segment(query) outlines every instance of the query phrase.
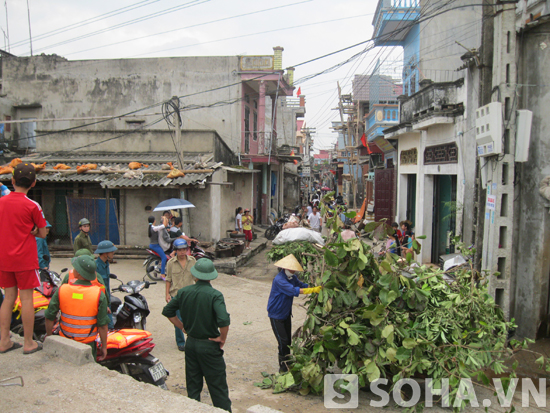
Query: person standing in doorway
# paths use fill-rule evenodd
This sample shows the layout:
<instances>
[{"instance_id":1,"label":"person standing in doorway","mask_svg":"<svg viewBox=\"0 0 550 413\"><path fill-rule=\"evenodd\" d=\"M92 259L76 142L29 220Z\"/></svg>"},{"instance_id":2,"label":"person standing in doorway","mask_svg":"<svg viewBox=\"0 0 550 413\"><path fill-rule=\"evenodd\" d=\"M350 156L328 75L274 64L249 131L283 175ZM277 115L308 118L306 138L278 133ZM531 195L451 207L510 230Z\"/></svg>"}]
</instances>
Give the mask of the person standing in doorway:
<instances>
[{"instance_id":1,"label":"person standing in doorway","mask_svg":"<svg viewBox=\"0 0 550 413\"><path fill-rule=\"evenodd\" d=\"M169 319L172 324L188 335L185 348L185 370L187 391L189 398L199 401L203 386L203 378L205 379L210 393L213 405L221 409L231 412L231 402L227 382L223 348L227 338L230 322L230 317L227 311L222 293L214 289L210 282L217 278L218 274L213 263L209 259L200 258L190 270L195 280L195 284L180 289L177 294L164 308L162 314ZM181 315L182 321L177 317L178 309Z\"/></svg>"},{"instance_id":2,"label":"person standing in doorway","mask_svg":"<svg viewBox=\"0 0 550 413\"><path fill-rule=\"evenodd\" d=\"M39 268L42 269L48 270L51 260L51 258L46 238L45 238L35 237L37 245L37 252L39 264ZM47 225L46 226L46 237L50 233L51 224L46 220Z\"/></svg>"},{"instance_id":3,"label":"person standing in doorway","mask_svg":"<svg viewBox=\"0 0 550 413\"><path fill-rule=\"evenodd\" d=\"M312 210L312 212L308 217L311 229L315 231L321 233L322 219L321 215L318 211L318 209L315 205Z\"/></svg>"},{"instance_id":4,"label":"person standing in doorway","mask_svg":"<svg viewBox=\"0 0 550 413\"><path fill-rule=\"evenodd\" d=\"M245 248L247 249L251 249L250 244L253 238L253 233L252 228L253 222L253 218L250 214L250 210L248 208L244 210L244 214L242 218L242 226L245 237Z\"/></svg>"},{"instance_id":5,"label":"person standing in doorway","mask_svg":"<svg viewBox=\"0 0 550 413\"><path fill-rule=\"evenodd\" d=\"M180 289L193 284L193 276L190 269L195 265L196 261L194 257L188 255L188 244L186 240L182 239L176 239L173 244L173 247L176 252L176 256L170 259L167 264L166 287L166 302L169 303L177 294ZM176 343L179 351L185 351L185 337L181 329L175 328ZM181 320L182 320L180 312L178 309L176 316Z\"/></svg>"},{"instance_id":6,"label":"person standing in doorway","mask_svg":"<svg viewBox=\"0 0 550 413\"><path fill-rule=\"evenodd\" d=\"M89 234L91 226L90 225L90 221L86 218L82 218L79 222L79 226L80 232L77 236L74 241L73 248L75 253L79 250L84 248L88 249L93 254L92 242L91 242Z\"/></svg>"},{"instance_id":7,"label":"person standing in doorway","mask_svg":"<svg viewBox=\"0 0 550 413\"><path fill-rule=\"evenodd\" d=\"M291 254L276 262L274 265L279 268L279 272L274 278L268 302L267 309L273 331L278 343L279 371L284 372L288 371L287 361L290 353L291 335L291 322L293 298L301 294L305 294L318 293L322 288L321 286L308 288L308 284L302 282L296 277L296 272L303 272L302 267L293 254Z\"/></svg>"},{"instance_id":8,"label":"person standing in doorway","mask_svg":"<svg viewBox=\"0 0 550 413\"><path fill-rule=\"evenodd\" d=\"M5 353L20 348L20 344L11 341L9 332L13 308L19 291L22 309L22 322L24 330L24 337L23 354L30 354L42 349L42 345L33 340L34 322L33 289L40 285L39 266L35 236L44 239L47 233L46 224L41 206L27 197L27 193L36 183L36 175L34 167L29 163L21 163L13 169L12 183L14 191L0 199L0 237L3 241L0 251L0 285L4 290L5 296L0 309L0 353Z\"/></svg>"},{"instance_id":9,"label":"person standing in doorway","mask_svg":"<svg viewBox=\"0 0 550 413\"><path fill-rule=\"evenodd\" d=\"M241 233L243 232L242 219L242 213L243 209L242 207L238 207L236 210L235 227L235 231Z\"/></svg>"}]
</instances>

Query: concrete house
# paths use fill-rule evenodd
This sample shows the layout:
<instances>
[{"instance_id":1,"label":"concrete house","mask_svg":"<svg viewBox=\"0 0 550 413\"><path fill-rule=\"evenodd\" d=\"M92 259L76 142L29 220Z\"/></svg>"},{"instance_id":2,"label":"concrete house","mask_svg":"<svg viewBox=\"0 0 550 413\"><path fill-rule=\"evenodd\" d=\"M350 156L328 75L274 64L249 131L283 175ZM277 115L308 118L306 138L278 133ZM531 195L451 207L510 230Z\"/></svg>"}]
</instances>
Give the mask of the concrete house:
<instances>
[{"instance_id":1,"label":"concrete house","mask_svg":"<svg viewBox=\"0 0 550 413\"><path fill-rule=\"evenodd\" d=\"M104 235L107 226L111 238L117 233L120 244L143 245L148 242L145 236L146 220L151 208L164 199L175 197L187 199L197 206L184 212L185 231L215 241L226 236L226 231L234 228L234 212L237 205L254 209L257 222L266 222L271 208L276 211L282 210L283 198L284 165L301 157L284 153L277 155L276 122L279 97L292 96L292 88L282 69L282 48L277 48L278 55L156 58L71 61L57 55L28 57L2 56L2 90L12 109L3 113L3 121L26 121L21 123L5 123L12 131L5 143L21 156L36 163L47 162L46 170L38 175L39 183L32 194L44 207L47 217L54 226L52 233L58 239L67 241L80 215L96 213L98 219L98 238ZM177 140L173 121L170 125L165 120L171 109L162 105L174 96L179 97L179 110L181 117L181 139ZM87 163L96 163L99 169L82 174L56 171L52 169L58 162L73 167ZM162 168L168 161L187 172L185 176L170 181ZM131 161L150 165L129 178L124 176ZM73 202L73 198L104 199L83 205ZM105 223L105 210L109 210L109 227ZM5 182L10 176L0 177Z\"/></svg>"},{"instance_id":2,"label":"concrete house","mask_svg":"<svg viewBox=\"0 0 550 413\"><path fill-rule=\"evenodd\" d=\"M398 98L400 102L398 124L384 130L384 138L397 146L397 194L395 220L411 219L416 234L428 236L422 243L422 252L416 259L422 263L438 263L441 256L454 251L450 240L451 234L462 234L466 243L472 242L472 229L475 186L475 163L476 159L474 125L475 111L477 104L474 93L478 80L468 75L461 57L468 51L463 48L479 48L481 40L481 18L469 1L460 1L463 7L448 13L443 13L416 23L422 7L427 7L429 2L413 0L402 1L380 0L373 22L375 29L376 44L380 46L402 46L404 50L403 85L403 95ZM467 36L464 35L464 25L468 25ZM454 40L460 40L464 46L457 45Z\"/></svg>"}]
</instances>

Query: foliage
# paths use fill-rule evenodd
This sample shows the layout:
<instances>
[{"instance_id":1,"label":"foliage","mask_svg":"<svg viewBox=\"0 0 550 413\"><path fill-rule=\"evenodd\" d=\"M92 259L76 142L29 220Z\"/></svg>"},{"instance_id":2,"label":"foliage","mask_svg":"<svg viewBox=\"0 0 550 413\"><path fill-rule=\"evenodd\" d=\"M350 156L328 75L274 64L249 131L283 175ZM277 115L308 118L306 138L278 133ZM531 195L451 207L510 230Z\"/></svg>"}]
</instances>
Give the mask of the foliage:
<instances>
[{"instance_id":1,"label":"foliage","mask_svg":"<svg viewBox=\"0 0 550 413\"><path fill-rule=\"evenodd\" d=\"M309 241L296 241L290 243L274 246L266 253L266 256L270 262L275 262L285 257L290 254L293 254L305 270L304 272L299 275L302 281L308 281L311 270L311 262L316 260L315 257L319 252Z\"/></svg>"},{"instance_id":2,"label":"foliage","mask_svg":"<svg viewBox=\"0 0 550 413\"><path fill-rule=\"evenodd\" d=\"M490 369L499 375L505 372L505 361L513 352L507 345L508 332L516 327L513 322L506 322L502 311L487 292L484 274L477 273L469 263L452 270L453 281L445 280L443 270L425 266L406 267L413 259L400 260L397 256L388 253L380 263L376 260L369 245L356 238L342 243L337 223L333 220L327 224L335 231L323 251L317 253L317 270L312 275L316 285L323 285L321 292L310 296L306 304L307 316L299 334L295 335L291 345L292 353L289 373L270 376L259 385L264 388L275 387L277 393L286 389L298 390L302 394L323 392L323 376L328 373L358 374L361 387L380 378L387 378L391 384L403 378L431 377L436 390L441 388L442 379L448 378L450 387L450 404L457 410L464 409L469 401L456 398L461 378L477 379L487 386L490 382L483 371ZM458 242L457 246L468 260L474 252ZM512 345L518 348L527 344L512 341ZM550 366L543 357L538 363ZM290 243L284 254L292 252Z\"/></svg>"}]
</instances>

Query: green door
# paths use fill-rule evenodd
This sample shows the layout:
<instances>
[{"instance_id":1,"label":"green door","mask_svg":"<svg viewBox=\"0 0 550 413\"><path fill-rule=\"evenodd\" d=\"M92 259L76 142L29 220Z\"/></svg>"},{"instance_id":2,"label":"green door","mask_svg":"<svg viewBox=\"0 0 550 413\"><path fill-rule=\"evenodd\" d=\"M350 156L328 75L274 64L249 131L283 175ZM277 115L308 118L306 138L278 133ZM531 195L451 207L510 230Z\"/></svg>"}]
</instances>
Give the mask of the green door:
<instances>
[{"instance_id":1,"label":"green door","mask_svg":"<svg viewBox=\"0 0 550 413\"><path fill-rule=\"evenodd\" d=\"M412 228L415 228L416 204L416 188L417 174L409 174L407 177L408 181L407 190L407 202L406 219L412 222Z\"/></svg>"},{"instance_id":2,"label":"green door","mask_svg":"<svg viewBox=\"0 0 550 413\"><path fill-rule=\"evenodd\" d=\"M449 241L449 234L455 234L456 230L456 186L457 184L456 175L435 175L434 180L433 220L432 245L432 263L439 263L439 256L454 252L454 248Z\"/></svg>"}]
</instances>

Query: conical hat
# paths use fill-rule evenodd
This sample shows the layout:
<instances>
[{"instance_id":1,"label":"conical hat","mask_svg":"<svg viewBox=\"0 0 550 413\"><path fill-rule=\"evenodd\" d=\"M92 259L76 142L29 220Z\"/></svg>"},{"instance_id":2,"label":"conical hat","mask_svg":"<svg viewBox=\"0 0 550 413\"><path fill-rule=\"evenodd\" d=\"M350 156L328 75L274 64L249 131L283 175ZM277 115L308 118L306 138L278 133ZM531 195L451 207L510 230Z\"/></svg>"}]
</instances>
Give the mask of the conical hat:
<instances>
[{"instance_id":1,"label":"conical hat","mask_svg":"<svg viewBox=\"0 0 550 413\"><path fill-rule=\"evenodd\" d=\"M300 272L304 271L303 268L293 254L289 254L289 255L283 258L275 263L273 264L277 267L294 271L298 271Z\"/></svg>"}]
</instances>

